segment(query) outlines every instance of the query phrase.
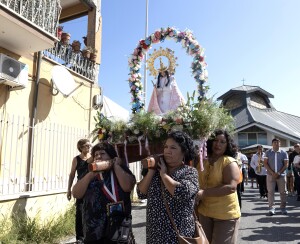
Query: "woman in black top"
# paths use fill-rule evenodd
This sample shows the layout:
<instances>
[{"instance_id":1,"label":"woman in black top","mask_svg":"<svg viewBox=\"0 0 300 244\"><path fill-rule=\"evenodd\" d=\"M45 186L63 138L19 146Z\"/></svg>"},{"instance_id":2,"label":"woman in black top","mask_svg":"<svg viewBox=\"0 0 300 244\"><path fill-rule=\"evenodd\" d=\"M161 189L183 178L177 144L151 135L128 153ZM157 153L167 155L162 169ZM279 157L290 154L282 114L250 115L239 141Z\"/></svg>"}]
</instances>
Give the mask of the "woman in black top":
<instances>
[{"instance_id":1,"label":"woman in black top","mask_svg":"<svg viewBox=\"0 0 300 244\"><path fill-rule=\"evenodd\" d=\"M76 171L77 173L77 180L80 180L88 171L88 161L87 161L90 157L90 149L91 145L89 140L87 139L80 139L77 143L77 148L80 153L80 154L73 158L71 170L69 176L68 185L67 196L68 200L71 200L71 189L75 176ZM80 199L76 199L76 217L75 222L76 240L79 241L83 241L83 237L82 216L82 200Z\"/></svg>"}]
</instances>

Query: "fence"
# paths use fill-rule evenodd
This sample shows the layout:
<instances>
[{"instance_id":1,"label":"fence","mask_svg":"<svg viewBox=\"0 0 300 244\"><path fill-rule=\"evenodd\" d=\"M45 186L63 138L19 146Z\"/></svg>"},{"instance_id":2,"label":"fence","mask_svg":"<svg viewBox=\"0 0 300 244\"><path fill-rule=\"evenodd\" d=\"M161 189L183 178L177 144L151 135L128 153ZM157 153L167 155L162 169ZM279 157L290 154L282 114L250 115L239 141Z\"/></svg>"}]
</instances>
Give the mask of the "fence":
<instances>
[{"instance_id":1,"label":"fence","mask_svg":"<svg viewBox=\"0 0 300 244\"><path fill-rule=\"evenodd\" d=\"M9 198L19 197L21 195L28 195L32 194L39 195L56 192L63 192L67 190L68 178L70 172L72 159L78 152L76 145L78 140L82 138L87 138L88 134L87 130L72 127L43 121L38 121L33 129L30 125L30 120L26 118L18 116L0 114L0 199L5 200ZM136 176L137 181L141 181L141 166L138 161L137 163L130 163L129 167ZM34 133L32 142L31 139L31 133Z\"/></svg>"},{"instance_id":2,"label":"fence","mask_svg":"<svg viewBox=\"0 0 300 244\"><path fill-rule=\"evenodd\" d=\"M66 191L68 182L68 177L71 167L71 163L74 156L78 154L76 146L78 140L82 138L86 138L88 134L87 130L42 121L38 121L34 127L30 127L29 119L18 116L12 116L0 114L0 198L3 199L7 198L11 195L29 193L37 193L59 191ZM33 133L33 140L31 140L31 133Z\"/></svg>"}]
</instances>

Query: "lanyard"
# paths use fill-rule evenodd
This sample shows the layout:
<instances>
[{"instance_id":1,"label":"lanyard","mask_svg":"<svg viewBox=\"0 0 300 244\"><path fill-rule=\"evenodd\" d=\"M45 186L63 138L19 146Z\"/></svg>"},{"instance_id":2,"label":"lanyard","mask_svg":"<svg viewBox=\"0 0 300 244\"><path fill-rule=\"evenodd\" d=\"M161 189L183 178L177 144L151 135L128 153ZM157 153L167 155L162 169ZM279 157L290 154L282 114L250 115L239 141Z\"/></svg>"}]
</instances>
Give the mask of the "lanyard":
<instances>
[{"instance_id":1,"label":"lanyard","mask_svg":"<svg viewBox=\"0 0 300 244\"><path fill-rule=\"evenodd\" d=\"M117 202L119 197L118 196L118 188L116 180L114 179L114 175L112 169L110 173L111 186L112 190L111 192L105 184L104 179L101 171L100 174L99 172L100 178L103 182L102 190L105 195L110 201Z\"/></svg>"}]
</instances>

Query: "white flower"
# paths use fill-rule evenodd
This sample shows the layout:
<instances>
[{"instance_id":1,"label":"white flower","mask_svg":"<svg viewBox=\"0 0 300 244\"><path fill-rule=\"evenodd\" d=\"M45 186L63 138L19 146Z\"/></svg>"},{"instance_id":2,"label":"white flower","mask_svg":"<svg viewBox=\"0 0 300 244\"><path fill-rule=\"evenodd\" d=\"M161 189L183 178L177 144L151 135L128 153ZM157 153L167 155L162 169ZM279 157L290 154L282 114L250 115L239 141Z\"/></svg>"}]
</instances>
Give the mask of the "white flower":
<instances>
[{"instance_id":1,"label":"white flower","mask_svg":"<svg viewBox=\"0 0 300 244\"><path fill-rule=\"evenodd\" d=\"M170 129L173 131L182 131L183 130L183 126L181 125L175 125Z\"/></svg>"}]
</instances>

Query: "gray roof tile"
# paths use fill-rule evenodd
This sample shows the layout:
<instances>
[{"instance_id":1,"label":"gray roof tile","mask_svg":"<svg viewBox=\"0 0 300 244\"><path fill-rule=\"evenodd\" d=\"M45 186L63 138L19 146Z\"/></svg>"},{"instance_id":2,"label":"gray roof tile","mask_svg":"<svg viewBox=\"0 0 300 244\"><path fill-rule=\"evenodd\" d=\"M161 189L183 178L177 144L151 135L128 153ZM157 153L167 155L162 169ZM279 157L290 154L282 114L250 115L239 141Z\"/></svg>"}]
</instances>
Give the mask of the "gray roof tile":
<instances>
[{"instance_id":1,"label":"gray roof tile","mask_svg":"<svg viewBox=\"0 0 300 244\"><path fill-rule=\"evenodd\" d=\"M254 106L248 105L247 107L239 108L231 111L232 115L235 119L236 130L251 123L256 123L261 124L281 132L287 133L286 134L299 139L300 137L300 117L282 112L278 111L274 108L266 109L260 109Z\"/></svg>"}]
</instances>

